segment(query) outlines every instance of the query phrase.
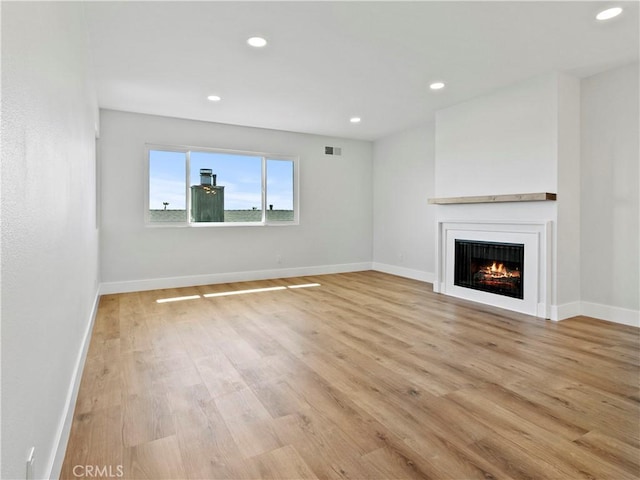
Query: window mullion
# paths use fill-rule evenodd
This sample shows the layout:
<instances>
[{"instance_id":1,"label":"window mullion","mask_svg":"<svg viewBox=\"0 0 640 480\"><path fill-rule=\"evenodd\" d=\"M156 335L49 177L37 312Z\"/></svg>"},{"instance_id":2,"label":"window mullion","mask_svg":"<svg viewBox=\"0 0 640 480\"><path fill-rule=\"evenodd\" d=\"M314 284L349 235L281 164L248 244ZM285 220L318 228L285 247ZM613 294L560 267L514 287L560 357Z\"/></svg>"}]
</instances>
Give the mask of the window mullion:
<instances>
[{"instance_id":1,"label":"window mullion","mask_svg":"<svg viewBox=\"0 0 640 480\"><path fill-rule=\"evenodd\" d=\"M262 159L262 180L261 178L262 185L262 193L261 197L262 207L262 223L266 223L266 207L267 185L267 173L266 168L267 164L266 157L262 155L261 161Z\"/></svg>"},{"instance_id":2,"label":"window mullion","mask_svg":"<svg viewBox=\"0 0 640 480\"><path fill-rule=\"evenodd\" d=\"M190 156L191 150L187 150L185 158L185 170L186 180L185 184L186 188L185 190L186 202L186 216L187 216L186 220L187 224L191 225L191 217L190 213L191 211L191 200L190 177Z\"/></svg>"}]
</instances>

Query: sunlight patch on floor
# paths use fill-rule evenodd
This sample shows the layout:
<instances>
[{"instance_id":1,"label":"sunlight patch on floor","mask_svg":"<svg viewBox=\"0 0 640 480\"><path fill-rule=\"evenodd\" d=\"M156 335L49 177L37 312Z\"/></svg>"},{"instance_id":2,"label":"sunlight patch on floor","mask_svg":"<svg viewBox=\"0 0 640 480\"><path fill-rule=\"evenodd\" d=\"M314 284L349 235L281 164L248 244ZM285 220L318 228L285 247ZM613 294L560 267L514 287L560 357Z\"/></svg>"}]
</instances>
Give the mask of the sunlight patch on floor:
<instances>
[{"instance_id":1,"label":"sunlight patch on floor","mask_svg":"<svg viewBox=\"0 0 640 480\"><path fill-rule=\"evenodd\" d=\"M318 283L311 283L307 284L303 284L284 286L270 287L251 289L211 293L200 295L196 295L166 298L162 299L157 299L155 303L165 303L205 298L211 298L236 295L283 290L316 287L322 286Z\"/></svg>"}]
</instances>

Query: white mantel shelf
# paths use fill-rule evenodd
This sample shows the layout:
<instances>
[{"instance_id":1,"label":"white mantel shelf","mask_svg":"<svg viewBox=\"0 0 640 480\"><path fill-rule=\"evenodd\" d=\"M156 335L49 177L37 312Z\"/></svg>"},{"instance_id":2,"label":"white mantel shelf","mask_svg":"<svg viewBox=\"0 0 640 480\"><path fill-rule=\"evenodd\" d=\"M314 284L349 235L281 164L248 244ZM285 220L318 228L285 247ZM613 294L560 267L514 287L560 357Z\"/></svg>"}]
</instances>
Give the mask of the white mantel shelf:
<instances>
[{"instance_id":1,"label":"white mantel shelf","mask_svg":"<svg viewBox=\"0 0 640 480\"><path fill-rule=\"evenodd\" d=\"M476 196L454 197L432 198L427 199L429 204L445 205L450 204L462 204L485 203L518 202L547 201L555 201L558 196L554 193L543 192L541 193L509 194L499 195Z\"/></svg>"}]
</instances>

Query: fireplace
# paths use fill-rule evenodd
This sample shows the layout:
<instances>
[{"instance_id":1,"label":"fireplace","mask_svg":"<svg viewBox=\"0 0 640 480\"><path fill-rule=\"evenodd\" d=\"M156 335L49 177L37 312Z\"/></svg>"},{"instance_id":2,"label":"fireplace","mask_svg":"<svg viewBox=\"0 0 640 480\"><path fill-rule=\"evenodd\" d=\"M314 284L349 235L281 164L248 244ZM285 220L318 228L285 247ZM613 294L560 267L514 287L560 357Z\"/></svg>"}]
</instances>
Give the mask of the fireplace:
<instances>
[{"instance_id":1,"label":"fireplace","mask_svg":"<svg viewBox=\"0 0 640 480\"><path fill-rule=\"evenodd\" d=\"M464 299L545 318L550 318L548 289L550 285L551 265L550 260L552 222L461 220L450 220L438 222L438 233L436 277L433 291Z\"/></svg>"},{"instance_id":2,"label":"fireplace","mask_svg":"<svg viewBox=\"0 0 640 480\"><path fill-rule=\"evenodd\" d=\"M493 242L485 242L455 239L454 266L454 285L519 299L523 299L524 295L524 244Z\"/></svg>"}]
</instances>

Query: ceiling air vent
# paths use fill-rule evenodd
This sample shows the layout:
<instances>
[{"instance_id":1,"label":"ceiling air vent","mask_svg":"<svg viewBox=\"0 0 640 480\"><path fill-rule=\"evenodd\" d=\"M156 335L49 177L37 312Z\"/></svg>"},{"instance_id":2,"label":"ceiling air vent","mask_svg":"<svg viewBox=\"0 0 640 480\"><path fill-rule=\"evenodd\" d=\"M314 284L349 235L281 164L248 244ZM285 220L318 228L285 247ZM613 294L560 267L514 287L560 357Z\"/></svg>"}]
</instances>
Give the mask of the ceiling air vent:
<instances>
[{"instance_id":1,"label":"ceiling air vent","mask_svg":"<svg viewBox=\"0 0 640 480\"><path fill-rule=\"evenodd\" d=\"M325 146L325 154L328 155L335 155L340 156L341 154L341 147L337 147Z\"/></svg>"}]
</instances>

